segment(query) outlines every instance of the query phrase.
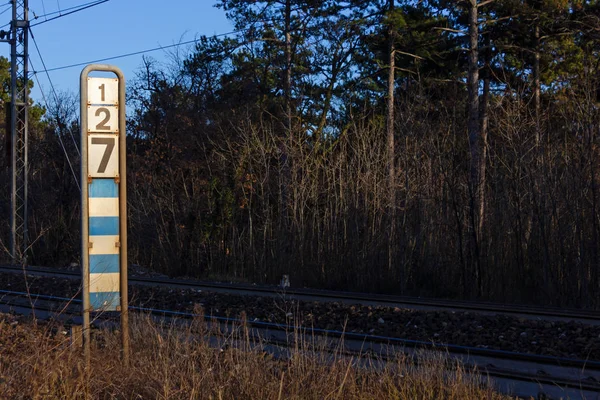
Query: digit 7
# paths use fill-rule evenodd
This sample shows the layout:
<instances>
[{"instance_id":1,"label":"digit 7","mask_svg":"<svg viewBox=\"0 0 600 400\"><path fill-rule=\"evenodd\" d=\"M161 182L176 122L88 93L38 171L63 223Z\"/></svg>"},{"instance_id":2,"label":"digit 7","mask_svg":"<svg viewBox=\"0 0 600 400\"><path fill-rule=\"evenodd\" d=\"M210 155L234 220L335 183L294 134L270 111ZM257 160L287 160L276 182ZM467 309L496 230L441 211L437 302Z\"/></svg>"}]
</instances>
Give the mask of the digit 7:
<instances>
[{"instance_id":1,"label":"digit 7","mask_svg":"<svg viewBox=\"0 0 600 400\"><path fill-rule=\"evenodd\" d=\"M91 138L91 144L95 144L106 145L106 147L100 162L97 173L104 173L108 164L110 157L115 146L115 138Z\"/></svg>"}]
</instances>

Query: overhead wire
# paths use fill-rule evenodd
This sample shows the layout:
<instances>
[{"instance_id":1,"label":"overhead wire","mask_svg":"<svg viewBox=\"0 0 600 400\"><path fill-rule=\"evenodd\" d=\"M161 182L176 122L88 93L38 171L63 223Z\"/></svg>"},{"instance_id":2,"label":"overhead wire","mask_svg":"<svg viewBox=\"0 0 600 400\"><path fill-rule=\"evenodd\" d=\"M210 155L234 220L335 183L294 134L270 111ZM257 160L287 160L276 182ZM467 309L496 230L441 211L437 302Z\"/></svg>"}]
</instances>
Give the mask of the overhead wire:
<instances>
[{"instance_id":1,"label":"overhead wire","mask_svg":"<svg viewBox=\"0 0 600 400\"><path fill-rule=\"evenodd\" d=\"M65 146L60 133L57 136L62 149L64 153L71 171L73 175L74 179L79 191L81 192L81 188L77 174L76 174ZM41 86L40 82L36 73L33 74L40 89L44 103L46 104L46 108L49 109L49 103L45 95L44 91L41 90ZM29 63L33 65L31 58L29 56Z\"/></svg>"},{"instance_id":2,"label":"overhead wire","mask_svg":"<svg viewBox=\"0 0 600 400\"><path fill-rule=\"evenodd\" d=\"M44 14L43 16L47 15L46 12L45 4L44 0L41 0L42 4L42 6Z\"/></svg>"},{"instance_id":3,"label":"overhead wire","mask_svg":"<svg viewBox=\"0 0 600 400\"><path fill-rule=\"evenodd\" d=\"M100 0L93 0L86 3L79 4L75 6L69 7L64 9L60 9L60 6L58 11L54 11L46 13L43 14L35 17L35 19L39 18L46 17L57 14L62 14L62 12L69 11L90 5L94 5L93 4L98 2Z\"/></svg>"},{"instance_id":4,"label":"overhead wire","mask_svg":"<svg viewBox=\"0 0 600 400\"><path fill-rule=\"evenodd\" d=\"M159 46L152 48L147 49L103 58L82 62L46 69L42 71L35 71L38 72L51 72L96 63L122 58L133 56L176 47L197 43L202 39L199 38L190 40L163 46ZM239 33L243 32L252 28L245 28L243 29L237 30L219 34L210 37L222 37Z\"/></svg>"},{"instance_id":5,"label":"overhead wire","mask_svg":"<svg viewBox=\"0 0 600 400\"><path fill-rule=\"evenodd\" d=\"M50 84L52 91L54 95L57 106L59 103L59 99L53 84L50 76L46 69L44 60L42 56L38 45L34 35L30 27L29 30L35 47L41 62L44 68L44 71L46 71L46 75ZM81 155L79 149L71 131L69 131L71 137L76 149L79 156Z\"/></svg>"},{"instance_id":6,"label":"overhead wire","mask_svg":"<svg viewBox=\"0 0 600 400\"><path fill-rule=\"evenodd\" d=\"M11 5L9 1L8 6L8 7L4 9L4 10L0 12L0 16L1 15L12 9L12 3Z\"/></svg>"},{"instance_id":7,"label":"overhead wire","mask_svg":"<svg viewBox=\"0 0 600 400\"><path fill-rule=\"evenodd\" d=\"M81 187L76 173L75 172L69 156L62 138L60 133L56 136L58 136L60 145L61 145L69 166L74 177L77 186L80 192L81 191ZM45 104L47 109L51 109L49 103L44 92L41 88L41 85L38 76L38 74L34 72L33 76L36 80L43 98ZM34 35L30 28L29 31L39 57L42 64L45 69L45 63L42 55ZM52 92L54 96L57 108L59 106L59 99L52 81L50 75L46 73ZM73 143L79 157L81 154L71 130L68 130ZM35 70L30 56L29 61L33 68Z\"/></svg>"},{"instance_id":8,"label":"overhead wire","mask_svg":"<svg viewBox=\"0 0 600 400\"><path fill-rule=\"evenodd\" d=\"M107 57L76 63L50 68L46 68L42 71L35 71L38 72L51 72L66 69L82 66L90 64L108 61L133 56L176 47L192 44L199 42L202 39L198 38L190 40L163 46L159 46L151 48L122 54L114 56ZM213 35L210 37L222 37L240 33L254 28L252 27L245 28L219 34ZM109 1L110 0L97 0L97 1L86 3L86 8ZM254 21L254 23L265 23L268 21ZM38 23L31 26L39 25ZM47 21L42 21L42 23Z\"/></svg>"},{"instance_id":9,"label":"overhead wire","mask_svg":"<svg viewBox=\"0 0 600 400\"><path fill-rule=\"evenodd\" d=\"M86 9L87 9L107 2L111 0L99 0L88 3L79 6L79 8L74 9L75 7L70 8L72 11L65 13L61 12L65 10L59 11L59 15L48 19L48 18L43 21L30 25L30 28L36 26L67 16ZM55 14L58 12L55 12L44 15L37 17L40 18L51 14Z\"/></svg>"}]
</instances>

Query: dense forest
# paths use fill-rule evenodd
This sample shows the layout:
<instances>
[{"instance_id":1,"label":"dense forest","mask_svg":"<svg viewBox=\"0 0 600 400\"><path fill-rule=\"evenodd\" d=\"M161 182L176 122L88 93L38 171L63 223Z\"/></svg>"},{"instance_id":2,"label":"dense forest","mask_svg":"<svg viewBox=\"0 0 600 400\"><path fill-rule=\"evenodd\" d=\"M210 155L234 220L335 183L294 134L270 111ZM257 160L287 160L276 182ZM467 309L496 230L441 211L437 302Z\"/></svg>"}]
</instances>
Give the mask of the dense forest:
<instances>
[{"instance_id":1,"label":"dense forest","mask_svg":"<svg viewBox=\"0 0 600 400\"><path fill-rule=\"evenodd\" d=\"M145 58L136 77L128 77L128 189L130 262L170 275L274 283L287 273L293 285L442 297L480 299L600 308L600 109L600 2L593 0L271 0L267 1L221 0L216 3L234 23L234 34L199 38L195 46L170 52L168 64ZM80 220L78 98L64 93L45 108L35 106L30 131L30 264L63 265L78 261ZM2 195L0 240L5 249L9 231L9 172L4 149L0 154ZM5 98L8 90L8 64L2 59L0 73Z\"/></svg>"}]
</instances>

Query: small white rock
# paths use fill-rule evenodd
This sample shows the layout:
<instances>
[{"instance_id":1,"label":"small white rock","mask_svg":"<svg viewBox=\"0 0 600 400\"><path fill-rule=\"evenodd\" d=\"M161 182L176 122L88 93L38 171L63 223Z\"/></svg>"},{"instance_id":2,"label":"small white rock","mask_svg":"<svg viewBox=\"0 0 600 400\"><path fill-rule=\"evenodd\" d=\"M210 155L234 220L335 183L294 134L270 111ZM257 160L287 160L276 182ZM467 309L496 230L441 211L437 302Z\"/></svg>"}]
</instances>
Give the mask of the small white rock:
<instances>
[{"instance_id":1,"label":"small white rock","mask_svg":"<svg viewBox=\"0 0 600 400\"><path fill-rule=\"evenodd\" d=\"M385 322L383 318L379 318L378 321L379 324L385 324Z\"/></svg>"}]
</instances>

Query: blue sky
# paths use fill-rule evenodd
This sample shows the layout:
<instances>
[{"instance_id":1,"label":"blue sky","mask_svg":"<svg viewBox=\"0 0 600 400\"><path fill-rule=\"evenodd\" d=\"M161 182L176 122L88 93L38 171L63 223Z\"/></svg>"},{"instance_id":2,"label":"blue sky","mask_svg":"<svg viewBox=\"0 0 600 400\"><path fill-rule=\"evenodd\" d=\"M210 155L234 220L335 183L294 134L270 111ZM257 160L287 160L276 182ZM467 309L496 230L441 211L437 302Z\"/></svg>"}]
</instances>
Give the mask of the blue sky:
<instances>
[{"instance_id":1,"label":"blue sky","mask_svg":"<svg viewBox=\"0 0 600 400\"><path fill-rule=\"evenodd\" d=\"M177 0L173 1L145 0L112 0L88 9L34 26L46 18L40 17L34 21L34 13L39 16L88 3L92 0L29 0L31 28L46 67L50 69L158 47L171 45L179 42L191 40L200 35L224 34L233 30L223 11L214 7L215 0ZM79 94L79 75L84 66L79 66L50 72L50 77L57 92L69 92ZM123 70L126 80L130 80L142 63L143 54L104 62L117 66ZM35 87L31 95L35 102L43 103L40 88L47 96L51 96L51 86L45 73L39 73L40 87L34 78ZM29 50L31 62L30 70L43 70L42 63L31 37ZM168 62L167 50L160 50L145 54L160 62ZM9 22L12 14L8 11L0 15L0 24ZM10 58L10 46L6 43L0 54ZM10 6L0 6L0 12Z\"/></svg>"}]
</instances>

